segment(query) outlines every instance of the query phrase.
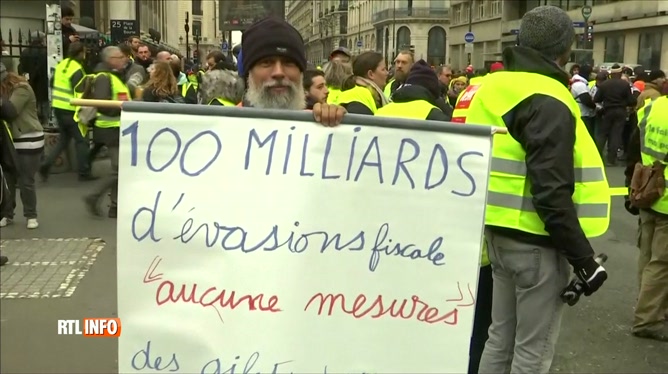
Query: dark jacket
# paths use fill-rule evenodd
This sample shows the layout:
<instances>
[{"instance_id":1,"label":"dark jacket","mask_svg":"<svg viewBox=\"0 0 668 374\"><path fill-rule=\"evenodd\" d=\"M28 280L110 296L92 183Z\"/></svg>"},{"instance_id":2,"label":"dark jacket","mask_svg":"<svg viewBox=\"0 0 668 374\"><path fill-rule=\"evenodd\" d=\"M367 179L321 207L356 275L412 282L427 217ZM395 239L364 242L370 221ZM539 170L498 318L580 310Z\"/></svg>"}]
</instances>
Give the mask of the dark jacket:
<instances>
[{"instance_id":1,"label":"dark jacket","mask_svg":"<svg viewBox=\"0 0 668 374\"><path fill-rule=\"evenodd\" d=\"M612 78L605 81L599 86L594 97L594 102L603 104L603 111L613 109L625 109L629 107L636 107L636 100L631 90L629 83L621 79L616 79Z\"/></svg>"},{"instance_id":2,"label":"dark jacket","mask_svg":"<svg viewBox=\"0 0 668 374\"><path fill-rule=\"evenodd\" d=\"M503 118L510 135L520 143L526 154L527 177L531 184L531 193L535 210L543 222L549 237L530 234L516 230L490 226L491 230L510 235L524 242L556 248L574 265L593 256L594 252L580 225L572 198L575 188L574 154L575 132L575 119L569 108L562 102L548 95L534 94L520 103ZM558 66L533 50L523 47L517 46L504 49L503 62L507 71L538 73L559 81L567 90L569 85L569 75Z\"/></svg>"},{"instance_id":3,"label":"dark jacket","mask_svg":"<svg viewBox=\"0 0 668 374\"><path fill-rule=\"evenodd\" d=\"M34 91L37 102L48 101L48 90L49 84L46 46L34 44L21 52L20 59L19 74L29 74L29 83L33 90Z\"/></svg>"},{"instance_id":4,"label":"dark jacket","mask_svg":"<svg viewBox=\"0 0 668 374\"><path fill-rule=\"evenodd\" d=\"M160 102L181 103L185 103L183 98L179 93L165 97L157 95L154 89L149 86L144 89L142 96L142 101L147 102Z\"/></svg>"},{"instance_id":5,"label":"dark jacket","mask_svg":"<svg viewBox=\"0 0 668 374\"><path fill-rule=\"evenodd\" d=\"M395 91L392 97L392 102L399 103L405 103L420 100L424 100L437 107L431 110L426 119L428 120L443 121L450 121L452 117L452 109L443 102L439 103L437 98L434 98L432 94L424 87L416 85L407 85L402 87Z\"/></svg>"},{"instance_id":6,"label":"dark jacket","mask_svg":"<svg viewBox=\"0 0 668 374\"><path fill-rule=\"evenodd\" d=\"M71 42L69 38L72 35L76 35L77 31L70 25L71 26L66 26L61 24L63 54L67 56Z\"/></svg>"}]
</instances>

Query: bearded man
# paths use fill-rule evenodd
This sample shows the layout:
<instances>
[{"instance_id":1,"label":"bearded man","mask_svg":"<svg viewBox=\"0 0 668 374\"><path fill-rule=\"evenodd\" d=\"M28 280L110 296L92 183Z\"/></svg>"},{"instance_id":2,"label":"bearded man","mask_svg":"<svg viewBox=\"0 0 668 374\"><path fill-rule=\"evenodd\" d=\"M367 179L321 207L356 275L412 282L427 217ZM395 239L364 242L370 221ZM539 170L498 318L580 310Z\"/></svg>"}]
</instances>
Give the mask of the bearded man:
<instances>
[{"instance_id":1,"label":"bearded man","mask_svg":"<svg viewBox=\"0 0 668 374\"><path fill-rule=\"evenodd\" d=\"M305 91L303 87L303 74L307 67L306 53L303 38L296 29L282 19L271 16L253 23L242 35L242 44L243 57L242 62L247 88L244 100L239 106L267 109L302 110L306 109ZM315 119L325 125L335 125L339 123L346 111L340 106L317 103L313 108L313 112Z\"/></svg>"}]
</instances>

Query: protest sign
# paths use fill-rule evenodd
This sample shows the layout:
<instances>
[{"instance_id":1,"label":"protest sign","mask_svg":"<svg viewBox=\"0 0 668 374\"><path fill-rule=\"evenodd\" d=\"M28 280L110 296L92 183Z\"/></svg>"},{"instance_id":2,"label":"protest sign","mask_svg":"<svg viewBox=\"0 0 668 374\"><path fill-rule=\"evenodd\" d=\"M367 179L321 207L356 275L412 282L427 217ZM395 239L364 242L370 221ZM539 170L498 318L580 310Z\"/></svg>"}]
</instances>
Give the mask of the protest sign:
<instances>
[{"instance_id":1,"label":"protest sign","mask_svg":"<svg viewBox=\"0 0 668 374\"><path fill-rule=\"evenodd\" d=\"M343 125L331 129L313 123L311 113L128 102L122 108L118 233L118 311L124 327L119 343L119 371L123 373L159 371L189 373L466 373L474 310L491 148L491 127L347 115Z\"/></svg>"}]
</instances>

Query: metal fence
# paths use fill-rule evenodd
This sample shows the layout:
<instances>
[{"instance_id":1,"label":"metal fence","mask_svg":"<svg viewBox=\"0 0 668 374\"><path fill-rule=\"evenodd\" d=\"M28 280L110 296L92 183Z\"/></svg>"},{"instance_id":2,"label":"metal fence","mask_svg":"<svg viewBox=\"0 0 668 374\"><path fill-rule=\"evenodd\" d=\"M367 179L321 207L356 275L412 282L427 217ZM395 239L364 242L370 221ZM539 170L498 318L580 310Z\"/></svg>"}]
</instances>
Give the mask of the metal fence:
<instances>
[{"instance_id":1,"label":"metal fence","mask_svg":"<svg viewBox=\"0 0 668 374\"><path fill-rule=\"evenodd\" d=\"M0 30L0 39L2 47L2 61L6 66L9 71L18 72L19 60L21 53L31 45L33 40L32 35L34 31L44 32L40 30L23 29L19 28L15 32L10 29L5 35ZM46 44L34 46L37 48L46 50Z\"/></svg>"}]
</instances>

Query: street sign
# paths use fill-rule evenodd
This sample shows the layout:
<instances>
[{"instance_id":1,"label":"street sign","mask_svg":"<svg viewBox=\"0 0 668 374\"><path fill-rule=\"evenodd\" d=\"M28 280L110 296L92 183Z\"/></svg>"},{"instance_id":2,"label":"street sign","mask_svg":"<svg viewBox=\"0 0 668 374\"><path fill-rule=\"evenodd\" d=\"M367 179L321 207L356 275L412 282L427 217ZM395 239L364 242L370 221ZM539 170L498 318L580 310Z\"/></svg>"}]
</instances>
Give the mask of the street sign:
<instances>
[{"instance_id":1,"label":"street sign","mask_svg":"<svg viewBox=\"0 0 668 374\"><path fill-rule=\"evenodd\" d=\"M227 53L228 49L229 49L229 45L227 41L226 40L222 42L221 48L223 53Z\"/></svg>"},{"instance_id":2,"label":"street sign","mask_svg":"<svg viewBox=\"0 0 668 374\"><path fill-rule=\"evenodd\" d=\"M588 5L582 7L581 11L583 18L587 19L590 18L590 17L592 13L592 7Z\"/></svg>"},{"instance_id":3,"label":"street sign","mask_svg":"<svg viewBox=\"0 0 668 374\"><path fill-rule=\"evenodd\" d=\"M472 43L466 43L465 46L465 53L469 53L469 54L473 53L474 48L474 44Z\"/></svg>"},{"instance_id":4,"label":"street sign","mask_svg":"<svg viewBox=\"0 0 668 374\"><path fill-rule=\"evenodd\" d=\"M356 44L357 47L360 48L361 48L363 44L362 41L363 40L358 40Z\"/></svg>"},{"instance_id":5,"label":"street sign","mask_svg":"<svg viewBox=\"0 0 668 374\"><path fill-rule=\"evenodd\" d=\"M519 35L519 31L521 30L518 29L511 29L510 32L511 35Z\"/></svg>"},{"instance_id":6,"label":"street sign","mask_svg":"<svg viewBox=\"0 0 668 374\"><path fill-rule=\"evenodd\" d=\"M573 27L578 28L586 27L585 26L586 23L583 21L574 21L573 23Z\"/></svg>"},{"instance_id":7,"label":"street sign","mask_svg":"<svg viewBox=\"0 0 668 374\"><path fill-rule=\"evenodd\" d=\"M139 36L139 29L137 20L110 20L110 34L113 45L114 44L125 41L128 37L133 36Z\"/></svg>"},{"instance_id":8,"label":"street sign","mask_svg":"<svg viewBox=\"0 0 668 374\"><path fill-rule=\"evenodd\" d=\"M471 32L467 32L464 37L465 42L468 43L473 43L475 39L474 34Z\"/></svg>"}]
</instances>

